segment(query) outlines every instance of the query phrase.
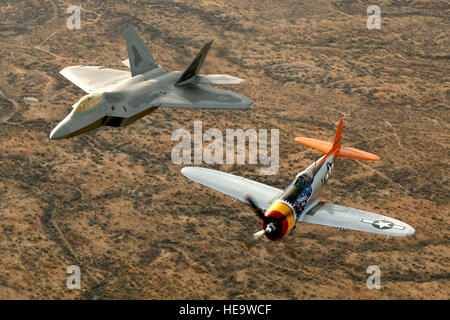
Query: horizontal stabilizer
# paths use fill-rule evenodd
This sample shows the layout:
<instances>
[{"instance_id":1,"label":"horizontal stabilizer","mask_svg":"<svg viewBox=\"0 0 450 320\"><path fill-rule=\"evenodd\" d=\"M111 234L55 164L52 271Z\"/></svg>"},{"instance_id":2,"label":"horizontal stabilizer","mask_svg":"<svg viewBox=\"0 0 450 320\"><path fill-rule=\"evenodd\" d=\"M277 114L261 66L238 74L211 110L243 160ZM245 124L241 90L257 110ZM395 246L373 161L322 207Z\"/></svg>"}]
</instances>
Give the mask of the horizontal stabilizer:
<instances>
[{"instance_id":1,"label":"horizontal stabilizer","mask_svg":"<svg viewBox=\"0 0 450 320\"><path fill-rule=\"evenodd\" d=\"M338 157L343 157L357 159L364 160L377 161L381 158L371 153L360 150L354 148L346 147L341 147L337 154Z\"/></svg>"},{"instance_id":2,"label":"horizontal stabilizer","mask_svg":"<svg viewBox=\"0 0 450 320\"><path fill-rule=\"evenodd\" d=\"M317 139L302 137L297 137L295 140L300 143L320 151L324 153L328 153L331 149L333 144L331 142L319 140Z\"/></svg>"},{"instance_id":3,"label":"horizontal stabilizer","mask_svg":"<svg viewBox=\"0 0 450 320\"><path fill-rule=\"evenodd\" d=\"M320 151L327 154L319 163L319 164L323 162L328 156L332 154L336 157L343 157L364 160L379 161L380 157L368 152L353 148L341 146L342 140L343 120L341 119L339 123L333 143L316 139L303 137L297 137L295 140L300 143Z\"/></svg>"},{"instance_id":4,"label":"horizontal stabilizer","mask_svg":"<svg viewBox=\"0 0 450 320\"><path fill-rule=\"evenodd\" d=\"M124 59L126 60L122 60L121 63L129 68L130 68L130 63L129 59Z\"/></svg>"},{"instance_id":5,"label":"horizontal stabilizer","mask_svg":"<svg viewBox=\"0 0 450 320\"><path fill-rule=\"evenodd\" d=\"M358 149L347 147L342 147L342 145L336 154L336 156L363 160L367 160L376 161L380 160L380 157L368 152L363 151ZM295 140L300 143L320 151L324 153L328 153L332 148L333 144L331 142L310 138L301 137L297 137Z\"/></svg>"},{"instance_id":6,"label":"horizontal stabilizer","mask_svg":"<svg viewBox=\"0 0 450 320\"><path fill-rule=\"evenodd\" d=\"M224 74L210 74L206 75L199 75L197 84L218 84L222 85L235 84L239 84L244 81L244 79Z\"/></svg>"}]
</instances>

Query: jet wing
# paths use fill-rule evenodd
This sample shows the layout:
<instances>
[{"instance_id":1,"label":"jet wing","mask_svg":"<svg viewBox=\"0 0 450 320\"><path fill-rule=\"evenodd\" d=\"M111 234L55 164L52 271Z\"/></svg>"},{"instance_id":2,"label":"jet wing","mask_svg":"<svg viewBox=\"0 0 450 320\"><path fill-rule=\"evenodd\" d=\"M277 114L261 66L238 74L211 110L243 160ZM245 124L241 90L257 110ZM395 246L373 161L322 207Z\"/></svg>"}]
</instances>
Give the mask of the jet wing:
<instances>
[{"instance_id":1,"label":"jet wing","mask_svg":"<svg viewBox=\"0 0 450 320\"><path fill-rule=\"evenodd\" d=\"M160 107L177 108L187 108L234 109L247 109L248 107L253 101L247 97L236 92L210 87L198 85L191 85L193 86L181 87L175 87L164 95L159 98Z\"/></svg>"},{"instance_id":2,"label":"jet wing","mask_svg":"<svg viewBox=\"0 0 450 320\"><path fill-rule=\"evenodd\" d=\"M86 92L91 93L110 85L131 77L130 71L125 71L106 68L99 66L70 66L72 67L67 67L60 71L63 76Z\"/></svg>"},{"instance_id":3,"label":"jet wing","mask_svg":"<svg viewBox=\"0 0 450 320\"><path fill-rule=\"evenodd\" d=\"M378 214L344 206L321 202L301 217L301 221L313 224L335 227L380 234L395 236L406 236L414 234L415 230L407 224L401 221Z\"/></svg>"},{"instance_id":4,"label":"jet wing","mask_svg":"<svg viewBox=\"0 0 450 320\"><path fill-rule=\"evenodd\" d=\"M242 177L227 173L210 169L198 167L184 167L181 171L187 178L230 196L248 204L250 203L243 196L250 195L257 206L263 210L267 210L271 204L282 191L282 190L254 181Z\"/></svg>"}]
</instances>

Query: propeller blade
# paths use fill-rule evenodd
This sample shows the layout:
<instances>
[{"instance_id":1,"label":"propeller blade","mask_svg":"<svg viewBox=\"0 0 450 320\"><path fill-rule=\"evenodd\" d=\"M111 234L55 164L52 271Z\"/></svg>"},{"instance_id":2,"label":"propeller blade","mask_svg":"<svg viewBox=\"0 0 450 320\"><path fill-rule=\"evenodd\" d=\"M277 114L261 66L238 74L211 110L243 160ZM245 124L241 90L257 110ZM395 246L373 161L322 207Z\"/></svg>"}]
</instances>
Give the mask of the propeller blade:
<instances>
[{"instance_id":1,"label":"propeller blade","mask_svg":"<svg viewBox=\"0 0 450 320\"><path fill-rule=\"evenodd\" d=\"M258 241L263 237L266 232L266 230L261 230L255 233L246 240L243 242L243 246L246 251L247 251L252 247L257 244Z\"/></svg>"},{"instance_id":2,"label":"propeller blade","mask_svg":"<svg viewBox=\"0 0 450 320\"><path fill-rule=\"evenodd\" d=\"M243 198L249 202L253 210L259 218L263 220L265 219L265 215L263 210L256 206L256 204L253 200L249 194L248 194L243 197Z\"/></svg>"},{"instance_id":3,"label":"propeller blade","mask_svg":"<svg viewBox=\"0 0 450 320\"><path fill-rule=\"evenodd\" d=\"M273 224L271 222L266 228L255 233L246 241L243 242L244 249L249 250L249 248L253 247L265 234L269 234L275 230L275 228Z\"/></svg>"}]
</instances>

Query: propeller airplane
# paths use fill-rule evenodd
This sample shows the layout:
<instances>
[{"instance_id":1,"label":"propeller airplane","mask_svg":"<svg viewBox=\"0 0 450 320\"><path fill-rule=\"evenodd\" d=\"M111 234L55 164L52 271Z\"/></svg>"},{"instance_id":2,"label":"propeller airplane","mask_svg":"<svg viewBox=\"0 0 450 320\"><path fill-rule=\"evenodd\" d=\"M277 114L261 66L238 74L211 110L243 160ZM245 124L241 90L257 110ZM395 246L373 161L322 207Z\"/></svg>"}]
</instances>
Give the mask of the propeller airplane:
<instances>
[{"instance_id":1,"label":"propeller airplane","mask_svg":"<svg viewBox=\"0 0 450 320\"><path fill-rule=\"evenodd\" d=\"M333 143L299 136L295 141L325 153L324 155L302 172L298 173L293 181L283 190L231 174L211 169L196 167L184 167L181 171L183 175L192 180L244 202L250 205L258 218L262 219L262 229L255 233L244 242L244 247L246 251L264 237L272 241L279 241L295 228L297 222L301 222L338 228L340 230L354 230L386 235L403 237L412 235L416 232L411 226L403 222L383 215L339 205L323 202L319 197L321 191L329 178L337 158L340 157L374 161L381 160L378 156L358 149L341 146L342 142L343 119L339 123Z\"/></svg>"}]
</instances>

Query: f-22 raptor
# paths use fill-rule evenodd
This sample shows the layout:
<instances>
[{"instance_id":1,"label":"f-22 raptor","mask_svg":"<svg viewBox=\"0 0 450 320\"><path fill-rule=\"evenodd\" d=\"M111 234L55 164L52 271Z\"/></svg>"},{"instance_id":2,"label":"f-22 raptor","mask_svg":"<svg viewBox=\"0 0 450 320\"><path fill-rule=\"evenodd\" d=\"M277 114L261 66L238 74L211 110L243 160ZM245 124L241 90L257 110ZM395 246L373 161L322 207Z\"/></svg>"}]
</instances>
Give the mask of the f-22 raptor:
<instances>
[{"instance_id":1,"label":"f-22 raptor","mask_svg":"<svg viewBox=\"0 0 450 320\"><path fill-rule=\"evenodd\" d=\"M200 75L199 71L213 42L207 42L192 62L184 72L168 72L157 63L133 27L125 28L125 36L127 44L128 60L123 61L130 69L131 73L127 71L111 69L99 66L73 66L63 69L60 73L73 83L88 93L72 106L72 110L69 115L58 124L51 132L50 139L61 139L73 137L93 130L101 126L124 127L161 107L174 108L200 108L247 109L253 101L245 96L235 92L206 86L203 84L240 84L243 79L223 74L216 74Z\"/></svg>"}]
</instances>

